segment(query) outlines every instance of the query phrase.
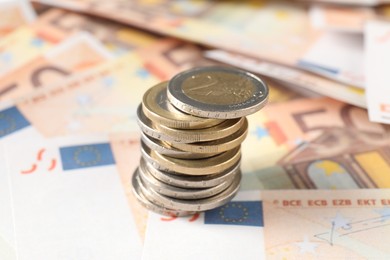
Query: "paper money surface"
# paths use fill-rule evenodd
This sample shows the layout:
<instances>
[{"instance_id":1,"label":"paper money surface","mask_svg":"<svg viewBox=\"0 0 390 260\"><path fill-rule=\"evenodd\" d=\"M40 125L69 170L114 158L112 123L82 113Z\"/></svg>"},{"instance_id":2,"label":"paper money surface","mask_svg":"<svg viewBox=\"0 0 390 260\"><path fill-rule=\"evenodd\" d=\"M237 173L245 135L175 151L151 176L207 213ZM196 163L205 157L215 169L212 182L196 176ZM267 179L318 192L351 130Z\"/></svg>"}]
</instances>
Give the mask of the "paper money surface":
<instances>
[{"instance_id":1,"label":"paper money surface","mask_svg":"<svg viewBox=\"0 0 390 260\"><path fill-rule=\"evenodd\" d=\"M0 78L0 101L8 100L16 98L37 89L50 84L63 78L90 68L111 58L111 54L95 39L88 34L84 33L79 33L62 42L43 54L33 59L24 65Z\"/></svg>"},{"instance_id":2,"label":"paper money surface","mask_svg":"<svg viewBox=\"0 0 390 260\"><path fill-rule=\"evenodd\" d=\"M316 28L347 33L362 33L364 28L364 24L366 20L373 19L376 15L374 9L363 7L340 6L328 5L330 6L322 5L315 5L310 7L310 14L311 24Z\"/></svg>"},{"instance_id":3,"label":"paper money surface","mask_svg":"<svg viewBox=\"0 0 390 260\"><path fill-rule=\"evenodd\" d=\"M123 161L127 139L120 142L112 143L106 138L83 137L78 139L69 139L22 143L21 142L7 146L7 159L14 213L15 225L15 235L19 259L81 259L85 258L100 259L139 259L141 255L142 244L135 221L134 212L130 209L127 195L130 193L124 190L123 174L130 175L127 171L119 175L119 171L125 168L124 162L129 163L129 158Z\"/></svg>"},{"instance_id":4,"label":"paper money surface","mask_svg":"<svg viewBox=\"0 0 390 260\"><path fill-rule=\"evenodd\" d=\"M57 41L51 38L49 39L37 34L37 32L28 26L22 26L5 37L0 40L0 76L13 70L25 64L30 60L42 54L50 49Z\"/></svg>"},{"instance_id":5,"label":"paper money surface","mask_svg":"<svg viewBox=\"0 0 390 260\"><path fill-rule=\"evenodd\" d=\"M319 190L248 191L239 193L232 201L221 207L196 215L186 218L164 217L151 213L148 222L148 228L144 248L144 259L158 259L163 255L168 258L205 259L235 259L243 257L247 259L387 259L390 255L390 251L387 245L390 239L386 234L390 233L389 189L374 190L345 190L341 191ZM188 243L192 245L188 251ZM160 238L164 233L164 239Z\"/></svg>"},{"instance_id":6,"label":"paper money surface","mask_svg":"<svg viewBox=\"0 0 390 260\"><path fill-rule=\"evenodd\" d=\"M248 135L242 146L242 168L246 175L242 182L243 189L265 188L270 189L302 188L341 189L366 188L390 188L390 159L389 155L390 131L387 126L370 122L366 111L362 109L329 99L297 99L287 102L270 104L257 114L248 117L249 121L249 128Z\"/></svg>"},{"instance_id":7,"label":"paper money surface","mask_svg":"<svg viewBox=\"0 0 390 260\"><path fill-rule=\"evenodd\" d=\"M217 65L218 63L204 57L201 49L193 44L172 38L166 38L155 42L147 47L141 48L136 51L139 55L145 67L153 74L162 80L168 80L177 74L185 70L196 67Z\"/></svg>"},{"instance_id":8,"label":"paper money surface","mask_svg":"<svg viewBox=\"0 0 390 260\"><path fill-rule=\"evenodd\" d=\"M299 89L303 89L315 92L325 96L331 97L335 99L361 107L366 107L366 102L363 89L336 82L313 74L305 71L292 68L242 55L221 50L211 50L209 51L205 51L205 56L209 58L235 66L250 71L276 79L290 85L294 85Z\"/></svg>"},{"instance_id":9,"label":"paper money surface","mask_svg":"<svg viewBox=\"0 0 390 260\"><path fill-rule=\"evenodd\" d=\"M140 59L134 54L129 54L82 73L78 74L50 87L43 88L19 100L17 106L23 115L45 136L54 136L79 133L105 133L115 131L138 131L138 127L135 119L136 109L142 98L144 92L159 81L148 71L144 68Z\"/></svg>"},{"instance_id":10,"label":"paper money surface","mask_svg":"<svg viewBox=\"0 0 390 260\"><path fill-rule=\"evenodd\" d=\"M115 155L116 168L118 169L121 181L128 200L128 203L134 212L138 212L135 216L140 236L142 237L145 229L145 211L143 207L133 201L130 190L131 174L135 169L139 162L139 137L131 134L115 134L110 137L111 146L114 151ZM25 144L19 140L30 140L28 144L44 144L50 141L42 136L37 130L23 115L15 105L10 104L0 108L0 139L1 143L0 164L1 169L7 169L5 162L5 153L3 153L3 145L12 146L19 143ZM0 174L2 188L0 190L0 216L2 221L0 223L0 235L4 237L10 244L14 245L13 224L9 191L9 185L8 176L5 170L0 172ZM77 145L81 145L89 138L82 137L76 138L63 139L70 144Z\"/></svg>"},{"instance_id":11,"label":"paper money surface","mask_svg":"<svg viewBox=\"0 0 390 260\"><path fill-rule=\"evenodd\" d=\"M333 191L328 190L282 191L262 191L262 198L264 225L264 234L265 248L267 259L389 259L390 251L388 245L390 241L390 199L390 189L385 189L363 190Z\"/></svg>"},{"instance_id":12,"label":"paper money surface","mask_svg":"<svg viewBox=\"0 0 390 260\"><path fill-rule=\"evenodd\" d=\"M35 20L36 15L29 1L25 0L2 0L0 3L0 17L2 18L0 24L0 38L3 38L7 34L14 30L18 27L29 23Z\"/></svg>"},{"instance_id":13,"label":"paper money surface","mask_svg":"<svg viewBox=\"0 0 390 260\"><path fill-rule=\"evenodd\" d=\"M290 66L298 66L337 80L361 83L361 72L362 40L355 42L356 38L362 36L346 35L330 36L326 33L311 28L309 15L305 5L283 1L263 1L259 3L255 1L225 1L221 2L193 1L180 2L168 0L155 2L143 1L114 1L106 2L91 0L80 1L68 0L55 1L45 0L38 2L84 12L90 12L103 17L179 38L223 49ZM341 56L330 64L328 59L329 55L320 55L326 52L337 58L335 51ZM353 48L346 48L345 44L354 42ZM355 62L345 62L341 57L345 57ZM336 38L337 42L331 43L328 38Z\"/></svg>"},{"instance_id":14,"label":"paper money surface","mask_svg":"<svg viewBox=\"0 0 390 260\"><path fill-rule=\"evenodd\" d=\"M13 217L12 210L13 212L10 190L9 182L7 172L7 165L6 161L4 148L1 141L0 146L0 224L0 259L8 260L12 260L16 259L16 255L14 239Z\"/></svg>"},{"instance_id":15,"label":"paper money surface","mask_svg":"<svg viewBox=\"0 0 390 260\"><path fill-rule=\"evenodd\" d=\"M320 2L336 4L357 5L362 5L373 6L390 2L389 0L301 0L299 1L314 2Z\"/></svg>"},{"instance_id":16,"label":"paper money surface","mask_svg":"<svg viewBox=\"0 0 390 260\"><path fill-rule=\"evenodd\" d=\"M389 86L390 82L390 78L387 69L390 64L389 57L390 59L390 25L384 21L371 21L366 24L365 30L366 52L366 70L367 78L366 95L370 120L377 122L380 122L390 124L390 90Z\"/></svg>"},{"instance_id":17,"label":"paper money surface","mask_svg":"<svg viewBox=\"0 0 390 260\"><path fill-rule=\"evenodd\" d=\"M43 139L42 135L37 132L15 106L11 103L2 103L0 106L0 203L0 246L5 249L0 251L4 255L4 259L16 259L16 247L14 227L13 205L10 192L11 189L9 185L10 183L8 172L7 158L6 157L5 146L20 142L20 140L33 140L38 143L42 141ZM23 142L27 144L31 142Z\"/></svg>"},{"instance_id":18,"label":"paper money surface","mask_svg":"<svg viewBox=\"0 0 390 260\"><path fill-rule=\"evenodd\" d=\"M105 45L113 54L122 55L131 50L142 47L144 48L157 41L160 38L149 33L144 32L108 20L90 16L53 8L41 15L34 24L34 28L39 31L40 34L54 36L59 39L63 39L76 32L85 31L93 35Z\"/></svg>"},{"instance_id":19,"label":"paper money surface","mask_svg":"<svg viewBox=\"0 0 390 260\"><path fill-rule=\"evenodd\" d=\"M42 135L37 132L20 112L13 104L0 104L0 169L1 167L0 176L0 231L0 235L11 248L12 251L15 247L14 224L11 196L10 194L9 177L7 173L8 169L6 162L6 155L4 146L7 144L19 143L23 139L27 144L26 140L32 140L39 142L43 140Z\"/></svg>"},{"instance_id":20,"label":"paper money surface","mask_svg":"<svg viewBox=\"0 0 390 260\"><path fill-rule=\"evenodd\" d=\"M364 48L363 44L364 40L363 35L357 34L330 31L323 33L319 36L314 44L310 46L304 54L299 60L297 64L298 67L318 74L343 83L353 85L364 89L365 76L364 73Z\"/></svg>"},{"instance_id":21,"label":"paper money surface","mask_svg":"<svg viewBox=\"0 0 390 260\"><path fill-rule=\"evenodd\" d=\"M161 255L166 259L265 259L264 236L264 226L261 197L259 192L242 192L235 197L232 201L221 207L191 216L182 218L170 217L166 217L153 213L149 213L148 226L145 241L143 255L143 259L161 259Z\"/></svg>"}]
</instances>

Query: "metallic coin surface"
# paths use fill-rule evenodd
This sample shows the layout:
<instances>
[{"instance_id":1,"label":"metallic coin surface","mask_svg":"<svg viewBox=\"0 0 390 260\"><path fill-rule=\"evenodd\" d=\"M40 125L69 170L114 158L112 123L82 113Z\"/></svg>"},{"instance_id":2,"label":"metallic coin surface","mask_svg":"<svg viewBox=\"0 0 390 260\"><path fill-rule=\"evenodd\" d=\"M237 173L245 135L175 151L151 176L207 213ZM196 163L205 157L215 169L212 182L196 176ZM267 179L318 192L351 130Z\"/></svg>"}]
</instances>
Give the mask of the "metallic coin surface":
<instances>
[{"instance_id":1,"label":"metallic coin surface","mask_svg":"<svg viewBox=\"0 0 390 260\"><path fill-rule=\"evenodd\" d=\"M152 121L164 125L168 127L180 129L197 129L210 127L218 124L222 122L222 119L210 119L198 117L185 113L179 110L172 106L167 98L167 82L163 82L158 84L146 91L143 97L142 106L143 111L146 116Z\"/></svg>"},{"instance_id":2,"label":"metallic coin surface","mask_svg":"<svg viewBox=\"0 0 390 260\"><path fill-rule=\"evenodd\" d=\"M149 147L150 149L155 151L163 155L170 157L181 159L195 159L208 158L216 155L219 153L196 153L185 151L180 150L171 146L171 143L165 142L167 141L162 141L148 136L143 133L141 133L141 139L145 145Z\"/></svg>"},{"instance_id":3,"label":"metallic coin surface","mask_svg":"<svg viewBox=\"0 0 390 260\"><path fill-rule=\"evenodd\" d=\"M164 215L174 217L172 216L176 216L178 217L192 215L196 213L197 212L183 211L165 208L160 205L154 204L146 198L141 189L140 184L142 184L139 180L138 172L138 168L133 174L132 179L132 191L138 202L146 208L156 213Z\"/></svg>"},{"instance_id":4,"label":"metallic coin surface","mask_svg":"<svg viewBox=\"0 0 390 260\"><path fill-rule=\"evenodd\" d=\"M169 81L167 96L172 105L182 111L199 117L229 119L230 118L238 118L252 114L264 107L268 99L268 87L260 78L248 72L233 68L212 66L213 67L206 67L194 68L178 74Z\"/></svg>"},{"instance_id":5,"label":"metallic coin surface","mask_svg":"<svg viewBox=\"0 0 390 260\"><path fill-rule=\"evenodd\" d=\"M231 184L233 180L227 181L213 187L200 189L198 188L193 189L191 188L182 188L173 186L162 182L157 179L149 172L147 167L142 167L140 166L138 170L139 175L146 187L166 196L179 199L200 199L210 197L215 195L221 192L227 188Z\"/></svg>"},{"instance_id":6,"label":"metallic coin surface","mask_svg":"<svg viewBox=\"0 0 390 260\"><path fill-rule=\"evenodd\" d=\"M178 149L192 153L196 153L199 154L204 153L208 154L213 153L220 153L234 148L240 145L245 139L247 135L248 131L248 122L246 118L243 118L246 120L240 130L227 137L210 141L205 142L189 143L177 143L171 142L171 146Z\"/></svg>"},{"instance_id":7,"label":"metallic coin surface","mask_svg":"<svg viewBox=\"0 0 390 260\"><path fill-rule=\"evenodd\" d=\"M216 156L210 158L193 160L178 159L162 155L154 151L149 149L146 145L141 142L141 153L144 159L151 163L155 168L173 173L188 175L207 175L222 172L228 169L234 165L240 160L241 156L240 147L235 148L231 150L224 152Z\"/></svg>"},{"instance_id":8,"label":"metallic coin surface","mask_svg":"<svg viewBox=\"0 0 390 260\"><path fill-rule=\"evenodd\" d=\"M223 172L215 174L200 176L194 176L173 174L165 171L158 170L150 163L141 158L140 164L140 168L145 167L154 177L162 182L179 187L186 188L204 188L213 187L218 185L224 182L229 182L233 179L236 174L240 174L240 162Z\"/></svg>"},{"instance_id":9,"label":"metallic coin surface","mask_svg":"<svg viewBox=\"0 0 390 260\"><path fill-rule=\"evenodd\" d=\"M224 204L233 198L239 189L240 185L241 175L236 175L231 185L226 189L220 193L214 196L208 198L195 200L187 200L177 199L162 195L152 189L147 189L144 184L142 180L139 181L143 184L140 184L141 188L144 187L142 191L148 199L154 204L160 205L165 208L172 208L176 209L180 211L203 211L215 208Z\"/></svg>"},{"instance_id":10,"label":"metallic coin surface","mask_svg":"<svg viewBox=\"0 0 390 260\"><path fill-rule=\"evenodd\" d=\"M142 131L149 136L161 140L169 142L186 143L191 143L195 142L208 141L225 137L232 134L240 129L244 122L244 118L235 119L227 120L223 121L222 123L212 127L194 130L185 130L170 128L157 123L153 122L148 118L144 114L140 105L137 111L137 121Z\"/></svg>"}]
</instances>

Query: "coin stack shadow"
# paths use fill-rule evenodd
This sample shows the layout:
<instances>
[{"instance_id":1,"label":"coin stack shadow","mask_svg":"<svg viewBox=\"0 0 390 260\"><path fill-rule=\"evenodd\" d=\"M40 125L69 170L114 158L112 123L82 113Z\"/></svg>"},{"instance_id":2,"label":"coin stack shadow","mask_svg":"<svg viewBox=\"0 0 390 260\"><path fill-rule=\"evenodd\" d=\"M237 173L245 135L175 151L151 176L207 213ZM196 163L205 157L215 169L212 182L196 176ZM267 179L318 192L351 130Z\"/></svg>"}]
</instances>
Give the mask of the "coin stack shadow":
<instances>
[{"instance_id":1,"label":"coin stack shadow","mask_svg":"<svg viewBox=\"0 0 390 260\"><path fill-rule=\"evenodd\" d=\"M168 82L163 82L151 88L144 94L143 99L137 110L138 123L142 131L141 144L141 156L140 164L134 173L132 178L133 192L138 201L145 207L160 214L172 216L183 216L215 208L224 204L233 198L239 189L241 177L240 165L241 157L240 147L247 135L248 129L248 122L245 116L231 119L210 118L194 116L184 112L173 105L176 101L169 91L168 84L172 84L172 80ZM200 72L195 70L186 71L191 74ZM219 66L206 69L218 70Z\"/></svg>"}]
</instances>

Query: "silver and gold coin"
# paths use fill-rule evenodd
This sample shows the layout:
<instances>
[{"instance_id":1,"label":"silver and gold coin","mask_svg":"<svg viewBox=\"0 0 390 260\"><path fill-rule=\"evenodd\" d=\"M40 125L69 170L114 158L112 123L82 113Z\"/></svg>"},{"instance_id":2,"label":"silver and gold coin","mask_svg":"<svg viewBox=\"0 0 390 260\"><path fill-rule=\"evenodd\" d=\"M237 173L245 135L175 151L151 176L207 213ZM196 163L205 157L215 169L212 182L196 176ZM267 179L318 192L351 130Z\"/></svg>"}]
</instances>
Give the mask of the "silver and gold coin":
<instances>
[{"instance_id":1,"label":"silver and gold coin","mask_svg":"<svg viewBox=\"0 0 390 260\"><path fill-rule=\"evenodd\" d=\"M146 134L154 138L168 142L187 143L199 142L206 141L210 141L215 139L219 139L230 135L239 130L245 121L244 118L240 118L236 119L226 120L219 124L212 127L194 130L186 130L170 128L152 121L144 115L140 104L137 111L137 117L138 123L142 131Z\"/></svg>"},{"instance_id":2,"label":"silver and gold coin","mask_svg":"<svg viewBox=\"0 0 390 260\"><path fill-rule=\"evenodd\" d=\"M182 129L196 129L207 128L221 123L224 121L221 119L201 118L183 112L177 109L171 105L167 97L167 82L163 82L156 85L151 88L144 94L142 104L143 113L152 121L165 126L173 128Z\"/></svg>"},{"instance_id":3,"label":"silver and gold coin","mask_svg":"<svg viewBox=\"0 0 390 260\"><path fill-rule=\"evenodd\" d=\"M240 145L245 139L247 135L248 131L248 122L246 118L245 119L243 126L236 132L224 138L214 140L205 142L189 143L179 143L171 142L171 146L180 150L188 152L195 154L199 154L206 153L204 154L216 153L220 153L234 148Z\"/></svg>"},{"instance_id":4,"label":"silver and gold coin","mask_svg":"<svg viewBox=\"0 0 390 260\"><path fill-rule=\"evenodd\" d=\"M206 198L202 199L190 200L177 199L162 195L152 189L148 189L140 178L139 179L141 189L146 198L154 204L159 205L164 208L173 208L179 211L203 211L215 208L224 204L232 199L238 191L240 186L241 175L236 175L233 181L229 187L223 191L218 194L211 197Z\"/></svg>"},{"instance_id":5,"label":"silver and gold coin","mask_svg":"<svg viewBox=\"0 0 390 260\"><path fill-rule=\"evenodd\" d=\"M156 168L142 158L141 159L139 168L145 168L157 179L167 184L178 187L187 188L207 188L216 186L224 182L229 182L233 179L236 174L240 174L240 162L234 165L230 168L226 170L216 174L205 175L201 176L195 176L175 174L160 170Z\"/></svg>"},{"instance_id":6,"label":"silver and gold coin","mask_svg":"<svg viewBox=\"0 0 390 260\"><path fill-rule=\"evenodd\" d=\"M132 190L135 197L139 203L149 210L159 214L174 217L178 217L192 215L196 213L196 212L187 211L183 211L174 209L170 209L162 207L161 205L155 204L148 200L142 192L140 185L142 185L142 183L139 179L138 173L138 169L133 173L132 180Z\"/></svg>"},{"instance_id":7,"label":"silver and gold coin","mask_svg":"<svg viewBox=\"0 0 390 260\"><path fill-rule=\"evenodd\" d=\"M144 159L150 163L158 169L166 171L173 173L188 175L207 175L214 174L225 171L234 165L240 160L241 156L240 147L237 147L231 150L222 153L213 157L204 159L188 160L169 157L160 154L150 149L144 144L141 141L141 153Z\"/></svg>"},{"instance_id":8,"label":"silver and gold coin","mask_svg":"<svg viewBox=\"0 0 390 260\"><path fill-rule=\"evenodd\" d=\"M163 141L150 137L143 133L141 133L141 138L142 142L152 150L153 150L163 155L170 157L181 159L197 159L208 158L216 155L219 153L197 153L179 150L179 149L173 147L172 144L165 141Z\"/></svg>"},{"instance_id":9,"label":"silver and gold coin","mask_svg":"<svg viewBox=\"0 0 390 260\"><path fill-rule=\"evenodd\" d=\"M170 185L162 182L157 179L149 172L147 167L138 167L138 173L146 188L152 189L160 194L170 197L180 199L200 199L204 198L211 197L221 192L227 188L232 183L233 179L229 181L226 181L216 186L207 188L183 188Z\"/></svg>"},{"instance_id":10,"label":"silver and gold coin","mask_svg":"<svg viewBox=\"0 0 390 260\"><path fill-rule=\"evenodd\" d=\"M233 68L225 67L212 66L208 67L193 68L178 74L169 81L167 96L172 105L180 110L192 115L201 117L222 119L237 118L246 116L256 112L266 105L268 98L268 87L260 78L248 72Z\"/></svg>"}]
</instances>

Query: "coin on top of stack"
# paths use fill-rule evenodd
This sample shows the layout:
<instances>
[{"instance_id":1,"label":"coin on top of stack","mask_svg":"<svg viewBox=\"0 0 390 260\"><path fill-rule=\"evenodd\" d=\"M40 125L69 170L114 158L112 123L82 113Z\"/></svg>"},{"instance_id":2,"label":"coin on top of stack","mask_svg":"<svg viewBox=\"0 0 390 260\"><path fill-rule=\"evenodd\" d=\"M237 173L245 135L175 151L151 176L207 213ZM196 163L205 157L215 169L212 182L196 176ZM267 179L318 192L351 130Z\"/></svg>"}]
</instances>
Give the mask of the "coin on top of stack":
<instances>
[{"instance_id":1,"label":"coin on top of stack","mask_svg":"<svg viewBox=\"0 0 390 260\"><path fill-rule=\"evenodd\" d=\"M132 183L135 196L141 204L150 210L161 214L173 216L182 216L215 208L224 204L233 198L239 189L241 177L240 165L241 155L240 145L245 140L248 130L248 122L245 117L261 109L266 104L268 97L268 88L262 80L253 74L233 68L212 66L191 69L178 74L168 81L157 84L145 92L142 102L138 108L137 115L138 123L142 132L141 143L141 152L142 156L139 166L133 174Z\"/></svg>"}]
</instances>

